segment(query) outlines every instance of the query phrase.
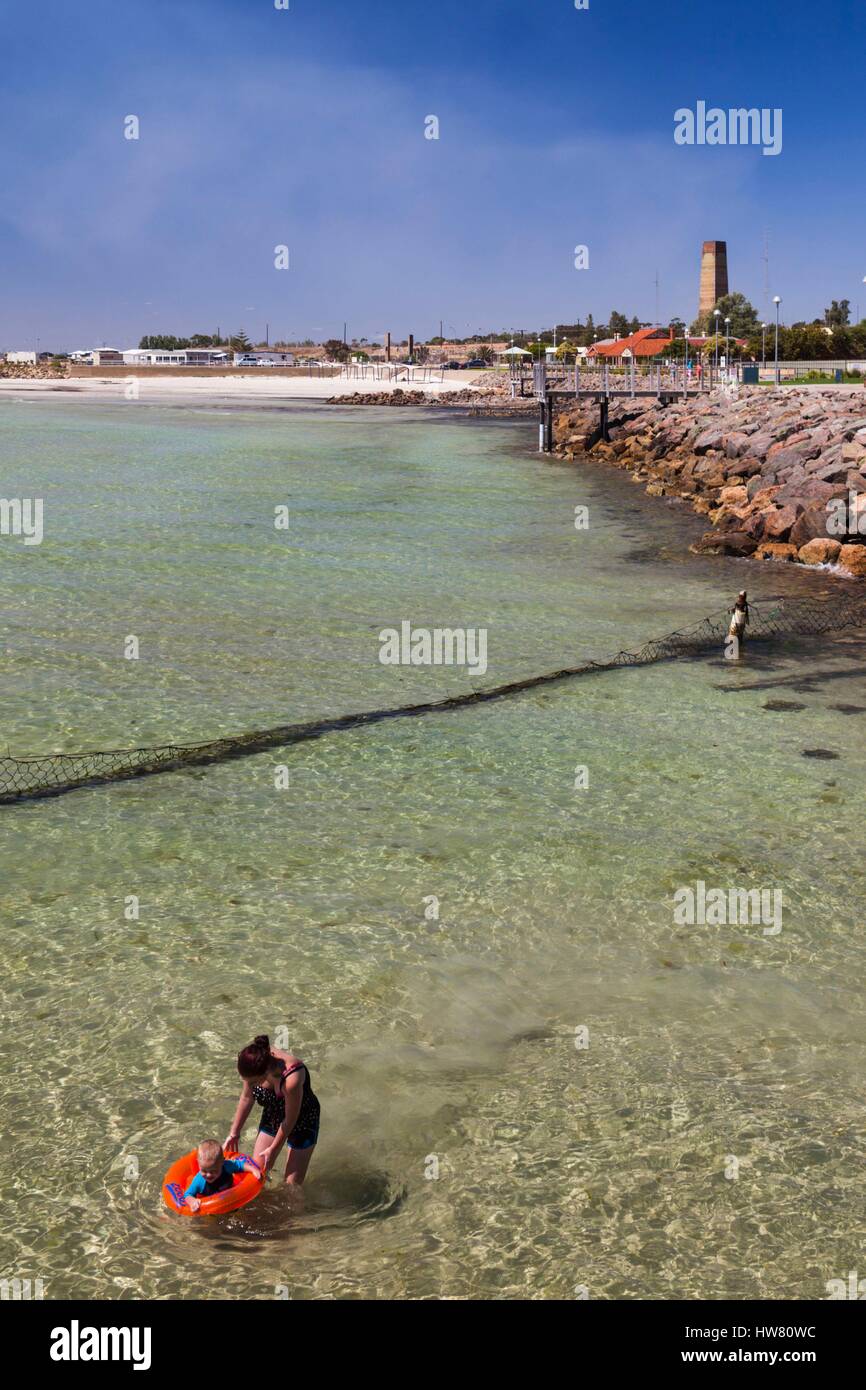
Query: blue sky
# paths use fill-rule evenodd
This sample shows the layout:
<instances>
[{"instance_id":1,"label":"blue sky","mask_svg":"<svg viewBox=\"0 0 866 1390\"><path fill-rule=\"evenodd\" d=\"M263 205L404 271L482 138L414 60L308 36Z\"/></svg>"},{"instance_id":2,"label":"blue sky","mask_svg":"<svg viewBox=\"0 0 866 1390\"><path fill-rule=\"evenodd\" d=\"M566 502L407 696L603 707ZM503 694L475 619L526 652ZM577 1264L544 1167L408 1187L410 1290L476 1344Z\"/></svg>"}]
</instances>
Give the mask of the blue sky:
<instances>
[{"instance_id":1,"label":"blue sky","mask_svg":"<svg viewBox=\"0 0 866 1390\"><path fill-rule=\"evenodd\" d=\"M764 229L769 235L769 293L783 296L783 319L813 318L834 298L848 298L866 314L862 94L865 21L862 5L730 1L725 5L594 0L581 12L569 0L293 0L284 12L267 0L52 0L27 7L7 1L0 14L0 79L4 96L0 144L0 347L130 346L145 333L245 330L251 337L331 336L392 334L484 331L606 316L613 307L648 320L658 317L695 316L701 240L727 240L732 284L764 311ZM700 101L718 107L779 107L783 113L783 152L768 158L756 147L681 147L673 141L674 111ZM140 140L123 139L124 117L139 116ZM291 269L273 269L277 244L289 245ZM574 246L589 246L590 269L574 270ZM438 141L424 139L425 117L441 122Z\"/></svg>"}]
</instances>

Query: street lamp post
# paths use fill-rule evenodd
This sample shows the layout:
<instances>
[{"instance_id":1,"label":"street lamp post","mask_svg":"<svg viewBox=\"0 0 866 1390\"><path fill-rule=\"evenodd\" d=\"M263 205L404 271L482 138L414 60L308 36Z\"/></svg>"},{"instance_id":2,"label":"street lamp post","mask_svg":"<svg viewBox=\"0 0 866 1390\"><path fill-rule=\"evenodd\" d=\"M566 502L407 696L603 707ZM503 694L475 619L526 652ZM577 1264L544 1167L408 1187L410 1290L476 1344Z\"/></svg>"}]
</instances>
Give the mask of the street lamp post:
<instances>
[{"instance_id":1,"label":"street lamp post","mask_svg":"<svg viewBox=\"0 0 866 1390\"><path fill-rule=\"evenodd\" d=\"M715 322L714 325L714 361L716 373L718 375L718 347L719 325L719 319L722 312L718 309L713 310Z\"/></svg>"},{"instance_id":2,"label":"street lamp post","mask_svg":"<svg viewBox=\"0 0 866 1390\"><path fill-rule=\"evenodd\" d=\"M726 343L725 358L726 368L730 378L730 353L729 344L730 326L731 320L729 316L725 316L726 334Z\"/></svg>"},{"instance_id":3,"label":"street lamp post","mask_svg":"<svg viewBox=\"0 0 866 1390\"><path fill-rule=\"evenodd\" d=\"M775 358L774 381L776 386L780 386L779 351L779 308L781 301L781 296L775 295L773 301L776 307L775 338Z\"/></svg>"},{"instance_id":4,"label":"street lamp post","mask_svg":"<svg viewBox=\"0 0 866 1390\"><path fill-rule=\"evenodd\" d=\"M763 321L761 325L762 333L762 370L765 370L766 364L766 334L767 324Z\"/></svg>"}]
</instances>

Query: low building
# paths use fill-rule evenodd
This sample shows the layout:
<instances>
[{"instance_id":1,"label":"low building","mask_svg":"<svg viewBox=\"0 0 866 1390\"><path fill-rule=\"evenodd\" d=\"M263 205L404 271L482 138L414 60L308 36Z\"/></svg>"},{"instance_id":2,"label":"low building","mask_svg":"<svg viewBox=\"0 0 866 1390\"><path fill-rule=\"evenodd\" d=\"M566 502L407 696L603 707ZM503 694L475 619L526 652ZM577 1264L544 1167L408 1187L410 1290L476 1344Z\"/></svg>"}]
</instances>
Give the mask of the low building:
<instances>
[{"instance_id":1,"label":"low building","mask_svg":"<svg viewBox=\"0 0 866 1390\"><path fill-rule=\"evenodd\" d=\"M37 355L35 351L11 351L6 353L6 359L7 363L36 365L37 359Z\"/></svg>"},{"instance_id":2,"label":"low building","mask_svg":"<svg viewBox=\"0 0 866 1390\"><path fill-rule=\"evenodd\" d=\"M244 352L235 352L233 360L235 366L295 366L295 354L291 352L274 350L249 350Z\"/></svg>"},{"instance_id":3,"label":"low building","mask_svg":"<svg viewBox=\"0 0 866 1390\"><path fill-rule=\"evenodd\" d=\"M187 365L225 365L228 361L229 355L226 350L215 348L188 348L186 351Z\"/></svg>"},{"instance_id":4,"label":"low building","mask_svg":"<svg viewBox=\"0 0 866 1390\"><path fill-rule=\"evenodd\" d=\"M123 354L118 349L99 348L101 349L94 349L89 356L90 363L96 366L109 364L116 365L123 364L124 360Z\"/></svg>"},{"instance_id":5,"label":"low building","mask_svg":"<svg viewBox=\"0 0 866 1390\"><path fill-rule=\"evenodd\" d=\"M593 343L587 354L590 359L619 363L651 358L664 353L674 340L674 328L649 327L641 329L625 337Z\"/></svg>"},{"instance_id":6,"label":"low building","mask_svg":"<svg viewBox=\"0 0 866 1390\"><path fill-rule=\"evenodd\" d=\"M122 358L125 365L138 366L169 365L178 366L187 364L188 355L186 350L137 349L130 349L122 351Z\"/></svg>"}]
</instances>

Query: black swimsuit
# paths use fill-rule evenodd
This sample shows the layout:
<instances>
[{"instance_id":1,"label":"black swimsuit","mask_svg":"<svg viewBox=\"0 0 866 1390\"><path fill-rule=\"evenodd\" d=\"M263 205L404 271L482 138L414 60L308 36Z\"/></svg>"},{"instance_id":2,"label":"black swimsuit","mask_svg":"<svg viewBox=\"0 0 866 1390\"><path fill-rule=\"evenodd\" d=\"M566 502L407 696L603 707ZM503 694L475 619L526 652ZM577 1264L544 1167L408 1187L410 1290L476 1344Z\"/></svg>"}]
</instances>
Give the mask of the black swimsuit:
<instances>
[{"instance_id":1,"label":"black swimsuit","mask_svg":"<svg viewBox=\"0 0 866 1390\"><path fill-rule=\"evenodd\" d=\"M320 1105L311 1088L309 1072L305 1065L299 1061L294 1067L284 1069L281 1080L300 1069L304 1070L303 1096L300 1110L295 1124L286 1142L293 1148L304 1149L312 1147L317 1142L320 1117ZM268 1088L257 1086L253 1088L255 1100L264 1108L259 1130L275 1138L285 1116L285 1098L283 1093L278 1093Z\"/></svg>"}]
</instances>

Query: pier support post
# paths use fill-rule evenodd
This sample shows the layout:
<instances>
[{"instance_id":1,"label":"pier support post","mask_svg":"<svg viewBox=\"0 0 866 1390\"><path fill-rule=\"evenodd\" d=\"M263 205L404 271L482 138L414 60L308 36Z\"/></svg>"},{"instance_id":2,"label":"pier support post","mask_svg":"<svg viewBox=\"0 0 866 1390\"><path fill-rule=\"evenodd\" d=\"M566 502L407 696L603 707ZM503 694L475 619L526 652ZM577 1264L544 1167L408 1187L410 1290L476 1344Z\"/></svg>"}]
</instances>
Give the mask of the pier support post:
<instances>
[{"instance_id":1,"label":"pier support post","mask_svg":"<svg viewBox=\"0 0 866 1390\"><path fill-rule=\"evenodd\" d=\"M539 444L539 452L551 453L554 441L553 436L553 401L549 395L545 395L540 401Z\"/></svg>"},{"instance_id":2,"label":"pier support post","mask_svg":"<svg viewBox=\"0 0 866 1390\"><path fill-rule=\"evenodd\" d=\"M604 442L609 442L609 433L608 420L609 402L607 398L600 399L600 423L601 437Z\"/></svg>"}]
</instances>

